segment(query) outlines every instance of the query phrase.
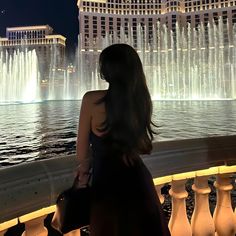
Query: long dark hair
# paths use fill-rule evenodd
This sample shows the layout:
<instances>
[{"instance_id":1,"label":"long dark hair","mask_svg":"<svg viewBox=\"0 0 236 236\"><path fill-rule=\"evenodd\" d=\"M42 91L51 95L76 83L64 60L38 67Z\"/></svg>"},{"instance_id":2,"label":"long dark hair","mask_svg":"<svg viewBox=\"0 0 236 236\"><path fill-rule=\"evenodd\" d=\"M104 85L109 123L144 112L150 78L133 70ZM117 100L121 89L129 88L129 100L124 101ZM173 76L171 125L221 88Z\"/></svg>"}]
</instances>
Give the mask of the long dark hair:
<instances>
[{"instance_id":1,"label":"long dark hair","mask_svg":"<svg viewBox=\"0 0 236 236\"><path fill-rule=\"evenodd\" d=\"M130 46L126 44L114 44L104 49L100 55L99 62L99 70L101 78L105 80L109 83L109 87L105 96L99 101L97 103L105 102L106 115L106 119L98 130L106 133L105 137L109 140L111 149L118 155L132 156L134 154L149 154L152 149L152 143L154 131L152 129L153 124L151 120L152 112L152 101L147 86L142 64L137 52Z\"/></svg>"}]
</instances>

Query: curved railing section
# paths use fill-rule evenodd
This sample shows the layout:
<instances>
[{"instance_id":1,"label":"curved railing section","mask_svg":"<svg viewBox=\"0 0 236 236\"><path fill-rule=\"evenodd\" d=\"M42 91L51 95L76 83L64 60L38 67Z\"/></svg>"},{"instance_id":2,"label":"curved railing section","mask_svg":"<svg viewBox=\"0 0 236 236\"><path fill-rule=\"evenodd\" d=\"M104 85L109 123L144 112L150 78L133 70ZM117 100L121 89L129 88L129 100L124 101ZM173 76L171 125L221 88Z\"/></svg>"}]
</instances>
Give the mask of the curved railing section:
<instances>
[{"instance_id":1,"label":"curved railing section","mask_svg":"<svg viewBox=\"0 0 236 236\"><path fill-rule=\"evenodd\" d=\"M169 191L172 201L172 209L169 224L171 235L176 236L188 236L193 235L206 236L215 235L216 232L218 236L234 236L236 232L236 216L232 207L231 198L231 192L233 188L234 173L236 173L236 136L229 136L225 137L216 137L196 139L191 139L175 141L155 142L152 155L142 157L145 163L151 172L155 183L158 195L162 203L165 199L161 193L161 189L165 183L170 183L171 187ZM55 211L55 202L58 194L72 185L78 163L75 156L68 156L63 158L56 158L32 162L11 167L4 168L0 170L0 236L4 234L8 229L20 222L25 224L25 235L49 235L44 225L44 220L47 215ZM192 188L195 194L195 204L193 214L189 222L186 211L186 199L188 195L185 185L188 179L195 179ZM213 216L211 214L209 207L209 193L212 191L208 185L208 181L211 176L217 176L214 184L217 194L217 201Z\"/></svg>"}]
</instances>

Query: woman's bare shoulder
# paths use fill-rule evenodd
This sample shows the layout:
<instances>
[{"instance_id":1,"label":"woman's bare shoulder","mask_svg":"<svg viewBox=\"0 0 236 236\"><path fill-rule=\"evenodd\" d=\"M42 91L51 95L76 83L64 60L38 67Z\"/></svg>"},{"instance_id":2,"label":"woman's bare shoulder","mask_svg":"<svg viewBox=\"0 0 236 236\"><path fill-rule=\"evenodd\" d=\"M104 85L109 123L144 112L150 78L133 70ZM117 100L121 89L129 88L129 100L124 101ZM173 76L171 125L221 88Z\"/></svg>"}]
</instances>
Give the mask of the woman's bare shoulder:
<instances>
[{"instance_id":1,"label":"woman's bare shoulder","mask_svg":"<svg viewBox=\"0 0 236 236\"><path fill-rule=\"evenodd\" d=\"M101 99L106 94L107 90L96 90L92 91L89 91L84 94L83 99L84 100L88 100L92 102L96 102L94 101Z\"/></svg>"}]
</instances>

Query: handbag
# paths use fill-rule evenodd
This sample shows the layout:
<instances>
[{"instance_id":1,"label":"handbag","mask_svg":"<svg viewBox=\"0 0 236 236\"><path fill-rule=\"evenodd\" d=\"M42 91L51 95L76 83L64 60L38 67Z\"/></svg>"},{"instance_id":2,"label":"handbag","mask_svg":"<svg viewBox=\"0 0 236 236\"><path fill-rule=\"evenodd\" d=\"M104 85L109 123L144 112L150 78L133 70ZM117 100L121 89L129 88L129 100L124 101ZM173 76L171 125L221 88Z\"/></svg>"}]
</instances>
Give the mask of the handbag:
<instances>
[{"instance_id":1,"label":"handbag","mask_svg":"<svg viewBox=\"0 0 236 236\"><path fill-rule=\"evenodd\" d=\"M65 234L69 232L80 228L89 225L90 215L90 188L89 186L82 188L77 188L76 186L77 178L72 187L62 192L58 197L56 201L56 210L54 214L51 222L51 226L55 229L59 231L60 233Z\"/></svg>"}]
</instances>

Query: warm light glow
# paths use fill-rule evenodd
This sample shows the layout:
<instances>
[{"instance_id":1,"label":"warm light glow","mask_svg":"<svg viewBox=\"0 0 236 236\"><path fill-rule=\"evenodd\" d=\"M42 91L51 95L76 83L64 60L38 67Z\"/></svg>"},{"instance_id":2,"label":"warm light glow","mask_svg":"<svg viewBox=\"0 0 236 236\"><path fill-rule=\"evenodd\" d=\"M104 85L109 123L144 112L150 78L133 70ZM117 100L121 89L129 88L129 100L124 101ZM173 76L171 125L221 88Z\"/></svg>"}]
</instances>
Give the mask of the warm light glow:
<instances>
[{"instance_id":1,"label":"warm light glow","mask_svg":"<svg viewBox=\"0 0 236 236\"><path fill-rule=\"evenodd\" d=\"M191 171L193 172L188 172L177 174L172 175L172 180L178 180L187 179L194 178L196 175L195 171Z\"/></svg>"},{"instance_id":2,"label":"warm light glow","mask_svg":"<svg viewBox=\"0 0 236 236\"><path fill-rule=\"evenodd\" d=\"M64 41L66 40L66 37L65 37L61 35L46 35L45 38L50 39L60 39Z\"/></svg>"},{"instance_id":3,"label":"warm light glow","mask_svg":"<svg viewBox=\"0 0 236 236\"><path fill-rule=\"evenodd\" d=\"M236 172L236 165L232 166L223 166L213 167L206 169L199 170L188 172L176 174L168 176L166 176L155 178L153 180L155 185L159 185L171 182L173 180L181 180L188 179L201 176L207 176L219 174L234 173Z\"/></svg>"},{"instance_id":4,"label":"warm light glow","mask_svg":"<svg viewBox=\"0 0 236 236\"><path fill-rule=\"evenodd\" d=\"M171 182L172 180L172 176L170 175L171 176L167 176L156 178L153 179L155 185L159 185Z\"/></svg>"},{"instance_id":5,"label":"warm light glow","mask_svg":"<svg viewBox=\"0 0 236 236\"><path fill-rule=\"evenodd\" d=\"M232 173L236 172L236 166L220 166L219 168L219 172L217 173L221 174Z\"/></svg>"},{"instance_id":6,"label":"warm light glow","mask_svg":"<svg viewBox=\"0 0 236 236\"><path fill-rule=\"evenodd\" d=\"M43 208L41 209L19 217L19 221L22 223L26 222L39 217L55 212L56 208L56 205L54 205L49 207Z\"/></svg>"},{"instance_id":7,"label":"warm light glow","mask_svg":"<svg viewBox=\"0 0 236 236\"><path fill-rule=\"evenodd\" d=\"M18 224L18 219L16 218L9 221L7 221L5 222L0 224L0 232L12 227Z\"/></svg>"},{"instance_id":8,"label":"warm light glow","mask_svg":"<svg viewBox=\"0 0 236 236\"><path fill-rule=\"evenodd\" d=\"M219 170L219 167L211 167L211 168L203 170L196 171L196 175L197 177L202 176L206 176L218 174Z\"/></svg>"},{"instance_id":9,"label":"warm light glow","mask_svg":"<svg viewBox=\"0 0 236 236\"><path fill-rule=\"evenodd\" d=\"M106 0L86 0L89 2L93 2L106 3L108 1Z\"/></svg>"},{"instance_id":10,"label":"warm light glow","mask_svg":"<svg viewBox=\"0 0 236 236\"><path fill-rule=\"evenodd\" d=\"M7 31L23 31L38 30L50 29L52 28L48 25L40 25L38 26L31 26L15 27L9 27L8 26Z\"/></svg>"}]
</instances>

